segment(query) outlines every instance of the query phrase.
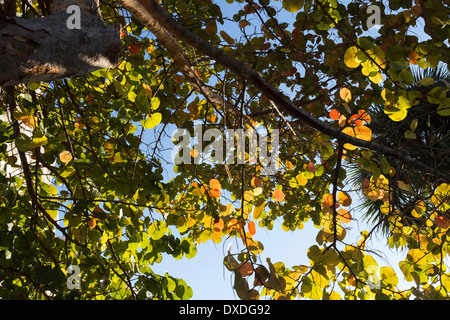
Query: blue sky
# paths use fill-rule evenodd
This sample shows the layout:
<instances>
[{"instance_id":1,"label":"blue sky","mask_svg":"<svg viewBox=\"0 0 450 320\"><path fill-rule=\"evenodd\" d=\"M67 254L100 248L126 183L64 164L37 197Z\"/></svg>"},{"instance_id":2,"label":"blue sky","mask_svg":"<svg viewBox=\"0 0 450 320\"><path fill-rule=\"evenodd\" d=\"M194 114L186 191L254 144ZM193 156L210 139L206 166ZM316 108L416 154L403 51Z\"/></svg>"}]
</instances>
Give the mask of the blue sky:
<instances>
[{"instance_id":1,"label":"blue sky","mask_svg":"<svg viewBox=\"0 0 450 320\"><path fill-rule=\"evenodd\" d=\"M231 253L239 252L237 238L225 239L217 245L211 241L199 245L196 256L192 259L186 259L176 260L169 256L164 256L161 263L151 267L157 273L162 274L166 272L175 277L183 278L193 289L194 294L193 299L238 299L233 290L233 280L232 273L223 266L223 259L227 253L228 244L232 243ZM274 228L271 232L264 229L257 229L254 239L263 243L265 249L260 256L261 262L267 266L266 258L270 258L273 263L281 261L289 268L296 265L311 265L307 256L307 249L316 243L315 239L318 231L311 221L305 223L304 229L293 232L286 232L281 229L282 219L274 222ZM404 259L405 252L396 252L387 246L387 239L382 236L374 236L367 246L376 250L385 258L373 256L379 267L390 266L395 270L399 280L399 286L403 289L408 288L412 285L403 280L403 275L398 266L398 262ZM347 236L344 241L348 243L355 243L360 236L360 231L372 229L367 225L360 218L362 213L355 210L350 210L355 220L348 224ZM231 6L223 4L223 15L231 17L235 11L226 11L238 7L242 8L244 4L235 3ZM296 14L284 12L283 19L294 21ZM240 33L233 34L232 29L227 26L225 30L232 37L240 37ZM350 209L356 208L360 204L356 195ZM174 177L168 166L167 170L168 177ZM378 33L376 28L368 33ZM424 36L423 32L418 32L420 36ZM276 5L281 6L280 0ZM171 148L168 144L165 148Z\"/></svg>"}]
</instances>

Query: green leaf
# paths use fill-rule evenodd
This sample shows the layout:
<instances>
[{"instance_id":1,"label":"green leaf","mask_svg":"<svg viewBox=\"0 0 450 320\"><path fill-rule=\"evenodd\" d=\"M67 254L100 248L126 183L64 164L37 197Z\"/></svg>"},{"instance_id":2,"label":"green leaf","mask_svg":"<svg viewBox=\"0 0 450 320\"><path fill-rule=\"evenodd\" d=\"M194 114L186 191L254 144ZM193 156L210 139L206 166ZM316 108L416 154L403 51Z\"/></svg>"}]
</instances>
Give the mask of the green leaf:
<instances>
[{"instance_id":1,"label":"green leaf","mask_svg":"<svg viewBox=\"0 0 450 320\"><path fill-rule=\"evenodd\" d=\"M418 81L417 83L423 86L429 86L433 84L434 84L435 80L431 77L428 77L424 78Z\"/></svg>"},{"instance_id":2,"label":"green leaf","mask_svg":"<svg viewBox=\"0 0 450 320\"><path fill-rule=\"evenodd\" d=\"M64 275L60 269L56 267L52 268L51 266L39 266L35 269L34 273L36 281L42 284L47 285L53 284L55 286L61 284L64 280Z\"/></svg>"},{"instance_id":3,"label":"green leaf","mask_svg":"<svg viewBox=\"0 0 450 320\"><path fill-rule=\"evenodd\" d=\"M161 239L168 230L168 228L166 224L166 222L157 220L159 221L157 221L154 222L149 226L148 231L149 236L154 240L158 240Z\"/></svg>"},{"instance_id":4,"label":"green leaf","mask_svg":"<svg viewBox=\"0 0 450 320\"><path fill-rule=\"evenodd\" d=\"M234 285L233 287L235 290L238 296L241 300L248 300L249 286L246 280L241 275L239 271L235 271L234 273L235 277Z\"/></svg>"},{"instance_id":5,"label":"green leaf","mask_svg":"<svg viewBox=\"0 0 450 320\"><path fill-rule=\"evenodd\" d=\"M41 84L42 83L38 82L36 83L29 83L28 88L30 89L28 90L34 91L40 88Z\"/></svg>"},{"instance_id":6,"label":"green leaf","mask_svg":"<svg viewBox=\"0 0 450 320\"><path fill-rule=\"evenodd\" d=\"M400 72L399 77L400 82L405 85L411 85L414 81L414 77L410 71L406 69L405 69Z\"/></svg>"},{"instance_id":7,"label":"green leaf","mask_svg":"<svg viewBox=\"0 0 450 320\"><path fill-rule=\"evenodd\" d=\"M413 131L409 130L405 131L404 134L405 138L410 139L416 139L417 137L417 136Z\"/></svg>"},{"instance_id":8,"label":"green leaf","mask_svg":"<svg viewBox=\"0 0 450 320\"><path fill-rule=\"evenodd\" d=\"M387 175L389 173L390 169L390 165L386 158L384 157L382 157L380 161L380 167L383 173L383 174Z\"/></svg>"},{"instance_id":9,"label":"green leaf","mask_svg":"<svg viewBox=\"0 0 450 320\"><path fill-rule=\"evenodd\" d=\"M418 119L414 119L411 121L410 128L412 132L413 130L413 133L416 129L418 124Z\"/></svg>"},{"instance_id":10,"label":"green leaf","mask_svg":"<svg viewBox=\"0 0 450 320\"><path fill-rule=\"evenodd\" d=\"M439 104L437 112L440 116L450 116L450 99L448 98L444 100L446 102Z\"/></svg>"},{"instance_id":11,"label":"green leaf","mask_svg":"<svg viewBox=\"0 0 450 320\"><path fill-rule=\"evenodd\" d=\"M182 247L184 254L185 257L189 259L194 258L197 253L197 248L193 242L186 239L183 239L181 242L180 246Z\"/></svg>"},{"instance_id":12,"label":"green leaf","mask_svg":"<svg viewBox=\"0 0 450 320\"><path fill-rule=\"evenodd\" d=\"M299 11L303 6L304 0L283 0L282 3L283 8L289 12L294 12L292 13Z\"/></svg>"}]
</instances>

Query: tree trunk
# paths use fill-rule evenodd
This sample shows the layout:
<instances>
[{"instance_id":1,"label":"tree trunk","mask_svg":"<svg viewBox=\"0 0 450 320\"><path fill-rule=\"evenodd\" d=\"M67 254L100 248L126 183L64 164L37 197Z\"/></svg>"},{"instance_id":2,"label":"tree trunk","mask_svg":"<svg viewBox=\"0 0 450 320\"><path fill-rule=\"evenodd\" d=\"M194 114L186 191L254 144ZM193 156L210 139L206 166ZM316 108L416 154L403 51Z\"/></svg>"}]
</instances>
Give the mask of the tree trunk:
<instances>
[{"instance_id":1,"label":"tree trunk","mask_svg":"<svg viewBox=\"0 0 450 320\"><path fill-rule=\"evenodd\" d=\"M52 14L43 18L0 17L0 86L9 86L24 83L47 81L87 74L98 69L113 68L117 66L121 48L121 41L120 37L121 25L107 26L100 15L98 0L54 0Z\"/></svg>"}]
</instances>

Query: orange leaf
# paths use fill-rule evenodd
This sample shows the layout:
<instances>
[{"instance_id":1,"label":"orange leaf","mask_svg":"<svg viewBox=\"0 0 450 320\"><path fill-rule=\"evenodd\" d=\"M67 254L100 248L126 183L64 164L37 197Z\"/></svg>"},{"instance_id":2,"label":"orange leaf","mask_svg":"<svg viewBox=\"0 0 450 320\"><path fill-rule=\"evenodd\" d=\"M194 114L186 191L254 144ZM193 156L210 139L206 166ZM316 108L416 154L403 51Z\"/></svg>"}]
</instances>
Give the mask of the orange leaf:
<instances>
[{"instance_id":1,"label":"orange leaf","mask_svg":"<svg viewBox=\"0 0 450 320\"><path fill-rule=\"evenodd\" d=\"M211 179L209 183L210 188L213 189L221 190L221 186L220 182L216 179Z\"/></svg>"},{"instance_id":2,"label":"orange leaf","mask_svg":"<svg viewBox=\"0 0 450 320\"><path fill-rule=\"evenodd\" d=\"M284 200L285 196L282 190L276 189L273 193L273 195L275 199L276 200L280 202L282 202Z\"/></svg>"},{"instance_id":3,"label":"orange leaf","mask_svg":"<svg viewBox=\"0 0 450 320\"><path fill-rule=\"evenodd\" d=\"M445 217L441 215L437 215L434 220L434 222L437 226L441 228L446 229L450 226L450 220Z\"/></svg>"},{"instance_id":4,"label":"orange leaf","mask_svg":"<svg viewBox=\"0 0 450 320\"><path fill-rule=\"evenodd\" d=\"M174 75L172 78L175 82L176 83L180 85L183 84L184 80L184 77L181 75Z\"/></svg>"},{"instance_id":5,"label":"orange leaf","mask_svg":"<svg viewBox=\"0 0 450 320\"><path fill-rule=\"evenodd\" d=\"M36 127L36 117L32 115L27 115L20 118L20 119L23 123L29 127L34 128Z\"/></svg>"},{"instance_id":6,"label":"orange leaf","mask_svg":"<svg viewBox=\"0 0 450 320\"><path fill-rule=\"evenodd\" d=\"M349 120L349 124L350 123L357 125L359 127L363 125L365 121L366 122L370 122L371 121L371 117L364 111L366 110L360 110L359 109L358 114L352 115Z\"/></svg>"},{"instance_id":7,"label":"orange leaf","mask_svg":"<svg viewBox=\"0 0 450 320\"><path fill-rule=\"evenodd\" d=\"M251 181L251 185L254 187L261 187L262 183L260 178L256 177L253 177Z\"/></svg>"},{"instance_id":8,"label":"orange leaf","mask_svg":"<svg viewBox=\"0 0 450 320\"><path fill-rule=\"evenodd\" d=\"M86 102L89 106L90 105L94 102L95 99L93 95L89 94L86 98Z\"/></svg>"},{"instance_id":9,"label":"orange leaf","mask_svg":"<svg viewBox=\"0 0 450 320\"><path fill-rule=\"evenodd\" d=\"M333 195L329 193L329 194L324 195L323 198L323 203L329 206L332 206L333 204Z\"/></svg>"},{"instance_id":10,"label":"orange leaf","mask_svg":"<svg viewBox=\"0 0 450 320\"><path fill-rule=\"evenodd\" d=\"M97 212L102 213L104 212L104 210L98 206L95 206L93 210L93 212Z\"/></svg>"},{"instance_id":11,"label":"orange leaf","mask_svg":"<svg viewBox=\"0 0 450 320\"><path fill-rule=\"evenodd\" d=\"M352 199L351 198L347 192L342 192L342 191L338 193L338 199L340 204L344 206L348 206L352 203Z\"/></svg>"},{"instance_id":12,"label":"orange leaf","mask_svg":"<svg viewBox=\"0 0 450 320\"><path fill-rule=\"evenodd\" d=\"M411 64L415 65L419 64L418 63L417 59L418 61L419 56L416 51L412 51L409 55L409 60Z\"/></svg>"},{"instance_id":13,"label":"orange leaf","mask_svg":"<svg viewBox=\"0 0 450 320\"><path fill-rule=\"evenodd\" d=\"M420 16L423 10L421 6L420 5L416 5L414 6L410 9L410 10L412 14L416 17Z\"/></svg>"},{"instance_id":14,"label":"orange leaf","mask_svg":"<svg viewBox=\"0 0 450 320\"><path fill-rule=\"evenodd\" d=\"M239 229L241 227L238 220L235 218L233 218L229 220L227 224L227 229L229 229L231 231L237 229Z\"/></svg>"},{"instance_id":15,"label":"orange leaf","mask_svg":"<svg viewBox=\"0 0 450 320\"><path fill-rule=\"evenodd\" d=\"M95 228L96 224L96 220L95 218L91 218L88 223L89 228L91 229Z\"/></svg>"},{"instance_id":16,"label":"orange leaf","mask_svg":"<svg viewBox=\"0 0 450 320\"><path fill-rule=\"evenodd\" d=\"M338 215L336 216L344 223L349 223L351 221L352 217L349 211L345 209L341 209L337 210Z\"/></svg>"},{"instance_id":17,"label":"orange leaf","mask_svg":"<svg viewBox=\"0 0 450 320\"><path fill-rule=\"evenodd\" d=\"M358 114L360 115L361 119L365 121L366 122L370 122L371 120L371 118L368 113L364 110L358 110Z\"/></svg>"},{"instance_id":18,"label":"orange leaf","mask_svg":"<svg viewBox=\"0 0 450 320\"><path fill-rule=\"evenodd\" d=\"M196 157L200 154L199 153L197 149L192 149L190 152L191 157L195 158Z\"/></svg>"},{"instance_id":19,"label":"orange leaf","mask_svg":"<svg viewBox=\"0 0 450 320\"><path fill-rule=\"evenodd\" d=\"M152 96L152 90L148 85L144 83L143 86L146 91L146 94L148 98L151 98Z\"/></svg>"},{"instance_id":20,"label":"orange leaf","mask_svg":"<svg viewBox=\"0 0 450 320\"><path fill-rule=\"evenodd\" d=\"M355 114L356 115L352 115L349 120L349 123L354 124L358 126L362 126L363 125L363 121L361 120L359 115Z\"/></svg>"},{"instance_id":21,"label":"orange leaf","mask_svg":"<svg viewBox=\"0 0 450 320\"><path fill-rule=\"evenodd\" d=\"M263 51L268 50L270 48L271 44L270 42L267 42L263 44L260 49Z\"/></svg>"},{"instance_id":22,"label":"orange leaf","mask_svg":"<svg viewBox=\"0 0 450 320\"><path fill-rule=\"evenodd\" d=\"M224 30L220 31L220 34L223 39L229 44L231 45L235 43L235 40L231 37L224 31L222 31Z\"/></svg>"},{"instance_id":23,"label":"orange leaf","mask_svg":"<svg viewBox=\"0 0 450 320\"><path fill-rule=\"evenodd\" d=\"M214 223L213 228L213 230L216 232L221 232L223 230L224 226L224 222L222 218L220 218Z\"/></svg>"},{"instance_id":24,"label":"orange leaf","mask_svg":"<svg viewBox=\"0 0 450 320\"><path fill-rule=\"evenodd\" d=\"M365 188L369 187L370 183L370 180L366 178L365 180L364 178L363 185Z\"/></svg>"},{"instance_id":25,"label":"orange leaf","mask_svg":"<svg viewBox=\"0 0 450 320\"><path fill-rule=\"evenodd\" d=\"M250 221L248 224L248 229L251 235L253 236L256 232L255 223L254 221Z\"/></svg>"},{"instance_id":26,"label":"orange leaf","mask_svg":"<svg viewBox=\"0 0 450 320\"><path fill-rule=\"evenodd\" d=\"M330 118L334 120L338 120L340 118L340 114L338 110L334 109L332 109L329 114Z\"/></svg>"},{"instance_id":27,"label":"orange leaf","mask_svg":"<svg viewBox=\"0 0 450 320\"><path fill-rule=\"evenodd\" d=\"M221 196L221 191L217 189L211 189L209 193L210 193L210 196L214 197L218 197L217 198Z\"/></svg>"},{"instance_id":28,"label":"orange leaf","mask_svg":"<svg viewBox=\"0 0 450 320\"><path fill-rule=\"evenodd\" d=\"M72 155L67 151L63 151L60 155L60 159L62 163L67 163L71 161L72 159Z\"/></svg>"}]
</instances>

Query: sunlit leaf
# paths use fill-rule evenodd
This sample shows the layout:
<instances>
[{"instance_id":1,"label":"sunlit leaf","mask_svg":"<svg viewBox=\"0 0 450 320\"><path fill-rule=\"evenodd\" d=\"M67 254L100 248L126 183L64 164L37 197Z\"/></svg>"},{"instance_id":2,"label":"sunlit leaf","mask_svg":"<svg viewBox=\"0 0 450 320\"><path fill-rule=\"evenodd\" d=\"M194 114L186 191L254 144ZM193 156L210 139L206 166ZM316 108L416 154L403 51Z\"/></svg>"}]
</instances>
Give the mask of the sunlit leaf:
<instances>
[{"instance_id":1,"label":"sunlit leaf","mask_svg":"<svg viewBox=\"0 0 450 320\"><path fill-rule=\"evenodd\" d=\"M273 195L275 199L275 200L280 202L284 201L285 196L282 190L277 189L273 191Z\"/></svg>"},{"instance_id":2,"label":"sunlit leaf","mask_svg":"<svg viewBox=\"0 0 450 320\"><path fill-rule=\"evenodd\" d=\"M358 50L359 49L355 46L352 46L347 49L344 54L344 61L346 65L350 68L356 68L360 65L361 61L356 57Z\"/></svg>"},{"instance_id":3,"label":"sunlit leaf","mask_svg":"<svg viewBox=\"0 0 450 320\"><path fill-rule=\"evenodd\" d=\"M152 113L151 115L147 115L147 116L146 120L141 120L141 122L142 126L146 129L151 129L155 127L162 122L162 114L160 113Z\"/></svg>"},{"instance_id":4,"label":"sunlit leaf","mask_svg":"<svg viewBox=\"0 0 450 320\"><path fill-rule=\"evenodd\" d=\"M340 95L341 99L348 103L349 102L352 100L352 96L351 92L347 87L346 89L345 87L341 89L339 93L340 93ZM335 118L334 120L336 120Z\"/></svg>"},{"instance_id":5,"label":"sunlit leaf","mask_svg":"<svg viewBox=\"0 0 450 320\"><path fill-rule=\"evenodd\" d=\"M63 151L60 155L59 157L61 162L63 163L67 163L71 161L72 159L72 155L67 151Z\"/></svg>"},{"instance_id":6,"label":"sunlit leaf","mask_svg":"<svg viewBox=\"0 0 450 320\"><path fill-rule=\"evenodd\" d=\"M351 214L350 213L347 209L338 209L337 212L338 215L337 216L343 223L347 223L351 222L352 218Z\"/></svg>"},{"instance_id":7,"label":"sunlit leaf","mask_svg":"<svg viewBox=\"0 0 450 320\"><path fill-rule=\"evenodd\" d=\"M347 192L341 191L338 194L338 200L341 205L346 206L350 206L352 202L352 200L350 196Z\"/></svg>"},{"instance_id":8,"label":"sunlit leaf","mask_svg":"<svg viewBox=\"0 0 450 320\"><path fill-rule=\"evenodd\" d=\"M334 120L338 120L340 118L340 114L338 110L334 109L332 109L329 114L330 118Z\"/></svg>"},{"instance_id":9,"label":"sunlit leaf","mask_svg":"<svg viewBox=\"0 0 450 320\"><path fill-rule=\"evenodd\" d=\"M250 221L248 224L248 229L250 233L252 236L255 235L256 231L255 227L255 223L254 221Z\"/></svg>"}]
</instances>

